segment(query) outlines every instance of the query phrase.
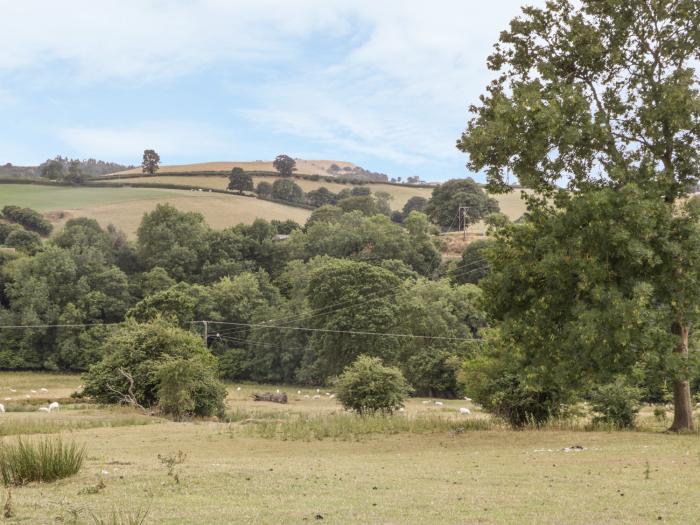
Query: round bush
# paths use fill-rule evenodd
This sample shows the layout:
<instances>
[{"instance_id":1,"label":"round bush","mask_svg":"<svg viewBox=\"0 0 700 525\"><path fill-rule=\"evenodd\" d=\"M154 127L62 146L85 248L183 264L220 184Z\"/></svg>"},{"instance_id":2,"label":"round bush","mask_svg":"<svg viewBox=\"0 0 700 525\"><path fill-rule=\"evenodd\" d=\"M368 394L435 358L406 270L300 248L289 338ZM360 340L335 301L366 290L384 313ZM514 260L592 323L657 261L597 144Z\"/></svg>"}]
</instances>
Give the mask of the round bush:
<instances>
[{"instance_id":1,"label":"round bush","mask_svg":"<svg viewBox=\"0 0 700 525\"><path fill-rule=\"evenodd\" d=\"M378 412L391 414L395 410L402 407L406 396L412 391L399 369L385 366L379 358L362 355L355 362L348 366L336 382L337 395L344 408L353 410L361 415L368 414L374 414Z\"/></svg>"},{"instance_id":2,"label":"round bush","mask_svg":"<svg viewBox=\"0 0 700 525\"><path fill-rule=\"evenodd\" d=\"M636 417L641 407L640 400L642 396L642 392L639 388L628 385L624 379L617 379L615 382L598 387L592 392L591 401L593 411L598 414L593 419L593 423L598 423L611 424L619 428L630 428L634 427Z\"/></svg>"}]
</instances>

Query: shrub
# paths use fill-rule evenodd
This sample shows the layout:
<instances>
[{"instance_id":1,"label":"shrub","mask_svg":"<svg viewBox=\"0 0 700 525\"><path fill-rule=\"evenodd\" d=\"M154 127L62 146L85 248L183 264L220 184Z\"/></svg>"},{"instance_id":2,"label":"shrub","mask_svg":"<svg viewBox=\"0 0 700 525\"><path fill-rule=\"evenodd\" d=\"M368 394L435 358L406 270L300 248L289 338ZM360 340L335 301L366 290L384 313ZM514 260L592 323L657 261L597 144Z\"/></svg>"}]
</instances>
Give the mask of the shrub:
<instances>
[{"instance_id":1,"label":"shrub","mask_svg":"<svg viewBox=\"0 0 700 525\"><path fill-rule=\"evenodd\" d=\"M145 406L157 403L159 382L158 373L159 365L169 358L200 359L216 367L216 359L204 345L200 337L195 334L173 326L158 319L147 323L140 323L130 320L111 334L105 341L103 350L105 356L102 361L92 366L84 376L84 395L102 403L117 403L132 400L128 397L133 395L133 401ZM134 382L131 386L129 377Z\"/></svg>"},{"instance_id":2,"label":"shrub","mask_svg":"<svg viewBox=\"0 0 700 525\"><path fill-rule=\"evenodd\" d=\"M224 403L227 393L225 386L217 378L217 372L211 361L198 356L190 359L177 358L173 359L168 359L159 365L157 372L158 382L158 403L161 410L166 414L171 415L176 421L191 415L204 416L223 416L224 410Z\"/></svg>"},{"instance_id":3,"label":"shrub","mask_svg":"<svg viewBox=\"0 0 700 525\"><path fill-rule=\"evenodd\" d=\"M272 184L266 181L262 181L258 183L256 189L256 193L262 197L270 197L272 194Z\"/></svg>"},{"instance_id":4,"label":"shrub","mask_svg":"<svg viewBox=\"0 0 700 525\"><path fill-rule=\"evenodd\" d=\"M13 248L33 256L41 247L41 239L37 233L19 227L8 234L5 240L5 246Z\"/></svg>"},{"instance_id":5,"label":"shrub","mask_svg":"<svg viewBox=\"0 0 700 525\"><path fill-rule=\"evenodd\" d=\"M19 224L30 230L34 231L42 235L49 235L53 229L53 225L38 212L30 208L21 208L17 206L8 205L3 208L2 211L3 216L8 220Z\"/></svg>"},{"instance_id":6,"label":"shrub","mask_svg":"<svg viewBox=\"0 0 700 525\"><path fill-rule=\"evenodd\" d=\"M79 472L85 458L85 451L84 446L79 446L74 443L66 444L59 438L48 437L34 442L29 442L19 438L15 444L9 444L3 443L0 447L0 475L5 486L12 485L24 485L31 482L50 482L71 476Z\"/></svg>"},{"instance_id":7,"label":"shrub","mask_svg":"<svg viewBox=\"0 0 700 525\"><path fill-rule=\"evenodd\" d=\"M528 375L517 352L509 351L501 347L497 338L487 343L492 343L492 347L486 349L479 355L464 362L460 372L460 378L464 385L466 393L470 396L487 411L504 420L514 428L519 428L529 425L540 426L552 418L561 416L563 410L569 403L571 394L553 385L546 387L529 381Z\"/></svg>"},{"instance_id":8,"label":"shrub","mask_svg":"<svg viewBox=\"0 0 700 525\"><path fill-rule=\"evenodd\" d=\"M361 415L379 412L391 414L395 410L402 407L405 398L412 390L398 368L385 366L379 358L361 355L355 362L348 366L336 382L337 395L339 400L346 409L351 409Z\"/></svg>"},{"instance_id":9,"label":"shrub","mask_svg":"<svg viewBox=\"0 0 700 525\"><path fill-rule=\"evenodd\" d=\"M618 378L615 382L598 387L592 392L591 401L593 411L598 414L593 419L594 423L612 424L620 428L630 428L634 427L636 417L641 407L640 400L643 392L638 388L630 385L622 378Z\"/></svg>"}]
</instances>

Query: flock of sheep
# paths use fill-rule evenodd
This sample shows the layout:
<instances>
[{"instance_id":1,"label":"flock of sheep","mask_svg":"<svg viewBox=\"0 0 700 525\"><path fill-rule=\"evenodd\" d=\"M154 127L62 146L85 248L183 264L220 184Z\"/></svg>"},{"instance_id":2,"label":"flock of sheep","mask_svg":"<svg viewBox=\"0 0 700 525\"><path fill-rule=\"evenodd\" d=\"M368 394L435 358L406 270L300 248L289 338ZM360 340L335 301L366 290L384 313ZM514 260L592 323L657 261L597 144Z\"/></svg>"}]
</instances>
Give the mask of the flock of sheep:
<instances>
[{"instance_id":1,"label":"flock of sheep","mask_svg":"<svg viewBox=\"0 0 700 525\"><path fill-rule=\"evenodd\" d=\"M39 407L37 411L50 413L55 410L57 411L60 410L60 406L58 402L54 401L46 406ZM25 400L31 398L31 394L44 393L48 393L48 389L42 388L38 391L33 389L29 391L31 393L23 395ZM4 403L0 403L0 413L5 413L6 411ZM10 393L15 393L18 391L10 386L8 389ZM14 399L11 397L5 397L3 401L11 401Z\"/></svg>"}]
</instances>

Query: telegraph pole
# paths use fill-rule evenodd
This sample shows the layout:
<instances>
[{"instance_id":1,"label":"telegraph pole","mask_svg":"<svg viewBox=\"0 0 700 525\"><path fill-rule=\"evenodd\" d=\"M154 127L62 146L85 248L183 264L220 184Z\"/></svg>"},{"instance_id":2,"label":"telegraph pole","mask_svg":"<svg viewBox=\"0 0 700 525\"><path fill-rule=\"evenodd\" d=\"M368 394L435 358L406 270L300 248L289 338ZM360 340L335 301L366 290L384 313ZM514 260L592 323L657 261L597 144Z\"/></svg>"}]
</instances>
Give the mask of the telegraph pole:
<instances>
[{"instance_id":1,"label":"telegraph pole","mask_svg":"<svg viewBox=\"0 0 700 525\"><path fill-rule=\"evenodd\" d=\"M459 225L463 232L463 237L465 241L467 237L468 220L467 211L471 206L460 206L458 211L459 219Z\"/></svg>"},{"instance_id":2,"label":"telegraph pole","mask_svg":"<svg viewBox=\"0 0 700 525\"><path fill-rule=\"evenodd\" d=\"M203 339L204 343L208 348L208 321L202 321L203 325Z\"/></svg>"}]
</instances>

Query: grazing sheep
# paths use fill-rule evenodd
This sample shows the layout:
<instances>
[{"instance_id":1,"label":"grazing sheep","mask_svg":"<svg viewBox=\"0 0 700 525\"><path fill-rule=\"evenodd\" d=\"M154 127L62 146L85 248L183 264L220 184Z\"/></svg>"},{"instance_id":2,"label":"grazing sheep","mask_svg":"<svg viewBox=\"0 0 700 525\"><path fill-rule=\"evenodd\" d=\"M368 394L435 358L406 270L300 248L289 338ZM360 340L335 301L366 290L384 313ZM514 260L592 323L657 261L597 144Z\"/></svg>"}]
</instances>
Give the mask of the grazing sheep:
<instances>
[{"instance_id":1,"label":"grazing sheep","mask_svg":"<svg viewBox=\"0 0 700 525\"><path fill-rule=\"evenodd\" d=\"M50 403L48 408L50 413L53 410L59 410L60 408L60 406L58 402L53 402L51 403Z\"/></svg>"},{"instance_id":2,"label":"grazing sheep","mask_svg":"<svg viewBox=\"0 0 700 525\"><path fill-rule=\"evenodd\" d=\"M443 402L437 401L435 401L435 405L438 406L443 406Z\"/></svg>"},{"instance_id":3,"label":"grazing sheep","mask_svg":"<svg viewBox=\"0 0 700 525\"><path fill-rule=\"evenodd\" d=\"M40 391L40 392L45 393L49 392L47 391L49 390L45 388L41 388Z\"/></svg>"},{"instance_id":4,"label":"grazing sheep","mask_svg":"<svg viewBox=\"0 0 700 525\"><path fill-rule=\"evenodd\" d=\"M397 411L401 412L405 412L405 408L403 407L402 407Z\"/></svg>"},{"instance_id":5,"label":"grazing sheep","mask_svg":"<svg viewBox=\"0 0 700 525\"><path fill-rule=\"evenodd\" d=\"M299 395L301 395L301 390L298 390L297 393Z\"/></svg>"},{"instance_id":6,"label":"grazing sheep","mask_svg":"<svg viewBox=\"0 0 700 525\"><path fill-rule=\"evenodd\" d=\"M467 415L471 413L471 412L468 408L462 407L459 410L460 414L465 414Z\"/></svg>"},{"instance_id":7,"label":"grazing sheep","mask_svg":"<svg viewBox=\"0 0 700 525\"><path fill-rule=\"evenodd\" d=\"M305 399L309 399L311 397L308 395L309 394L305 395L304 396Z\"/></svg>"},{"instance_id":8,"label":"grazing sheep","mask_svg":"<svg viewBox=\"0 0 700 525\"><path fill-rule=\"evenodd\" d=\"M316 391L318 393L320 393L320 389L317 388Z\"/></svg>"},{"instance_id":9,"label":"grazing sheep","mask_svg":"<svg viewBox=\"0 0 700 525\"><path fill-rule=\"evenodd\" d=\"M241 391L241 387L237 387L237 391Z\"/></svg>"},{"instance_id":10,"label":"grazing sheep","mask_svg":"<svg viewBox=\"0 0 700 525\"><path fill-rule=\"evenodd\" d=\"M431 402L429 401L426 400L422 401L422 404L428 404Z\"/></svg>"},{"instance_id":11,"label":"grazing sheep","mask_svg":"<svg viewBox=\"0 0 700 525\"><path fill-rule=\"evenodd\" d=\"M47 407L40 407L38 410L38 411L47 412L47 413L50 412L49 408Z\"/></svg>"},{"instance_id":12,"label":"grazing sheep","mask_svg":"<svg viewBox=\"0 0 700 525\"><path fill-rule=\"evenodd\" d=\"M332 399L336 397L336 395L334 394L330 394L329 398Z\"/></svg>"},{"instance_id":13,"label":"grazing sheep","mask_svg":"<svg viewBox=\"0 0 700 525\"><path fill-rule=\"evenodd\" d=\"M466 401L470 402L473 400L470 398L465 396L463 399Z\"/></svg>"},{"instance_id":14,"label":"grazing sheep","mask_svg":"<svg viewBox=\"0 0 700 525\"><path fill-rule=\"evenodd\" d=\"M10 392L15 393L16 393L16 389L14 389L10 387L9 390Z\"/></svg>"},{"instance_id":15,"label":"grazing sheep","mask_svg":"<svg viewBox=\"0 0 700 525\"><path fill-rule=\"evenodd\" d=\"M26 393L25 398L29 399L27 398L30 398L30 396L31 395L27 394Z\"/></svg>"},{"instance_id":16,"label":"grazing sheep","mask_svg":"<svg viewBox=\"0 0 700 525\"><path fill-rule=\"evenodd\" d=\"M315 400L320 399L321 397L321 396L317 394L318 395L314 395L313 398Z\"/></svg>"},{"instance_id":17,"label":"grazing sheep","mask_svg":"<svg viewBox=\"0 0 700 525\"><path fill-rule=\"evenodd\" d=\"M279 395L280 391L279 389L278 389L276 389L276 393L278 393Z\"/></svg>"},{"instance_id":18,"label":"grazing sheep","mask_svg":"<svg viewBox=\"0 0 700 525\"><path fill-rule=\"evenodd\" d=\"M0 413L4 413L5 412L5 408L3 404L0 404Z\"/></svg>"}]
</instances>

